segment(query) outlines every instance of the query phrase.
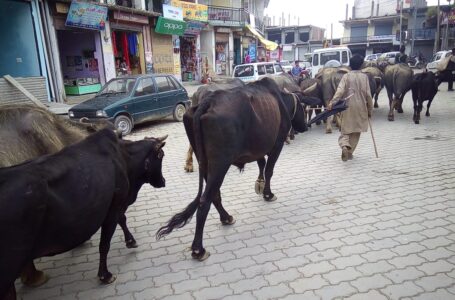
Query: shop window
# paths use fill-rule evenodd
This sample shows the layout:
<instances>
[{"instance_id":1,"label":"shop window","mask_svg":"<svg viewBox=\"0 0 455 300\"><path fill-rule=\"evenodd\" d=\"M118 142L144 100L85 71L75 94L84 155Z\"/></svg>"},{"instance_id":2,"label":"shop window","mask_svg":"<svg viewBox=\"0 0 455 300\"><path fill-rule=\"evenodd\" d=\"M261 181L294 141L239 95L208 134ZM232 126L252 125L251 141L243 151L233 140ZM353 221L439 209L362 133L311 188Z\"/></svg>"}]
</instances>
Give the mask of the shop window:
<instances>
[{"instance_id":1,"label":"shop window","mask_svg":"<svg viewBox=\"0 0 455 300\"><path fill-rule=\"evenodd\" d=\"M145 79L141 79L136 90L135 95L136 96L141 96L153 94L155 91L154 83L153 82L152 78L143 78Z\"/></svg>"},{"instance_id":2,"label":"shop window","mask_svg":"<svg viewBox=\"0 0 455 300\"><path fill-rule=\"evenodd\" d=\"M170 83L169 82L167 78L168 77L155 77L156 85L157 83L158 92L165 92L169 91L174 90L174 89Z\"/></svg>"},{"instance_id":3,"label":"shop window","mask_svg":"<svg viewBox=\"0 0 455 300\"><path fill-rule=\"evenodd\" d=\"M258 74L259 75L264 75L266 74L266 70L264 65L259 65L257 66Z\"/></svg>"},{"instance_id":4,"label":"shop window","mask_svg":"<svg viewBox=\"0 0 455 300\"><path fill-rule=\"evenodd\" d=\"M274 74L274 71L273 64L268 64L264 67L266 67L266 73L269 74Z\"/></svg>"}]
</instances>

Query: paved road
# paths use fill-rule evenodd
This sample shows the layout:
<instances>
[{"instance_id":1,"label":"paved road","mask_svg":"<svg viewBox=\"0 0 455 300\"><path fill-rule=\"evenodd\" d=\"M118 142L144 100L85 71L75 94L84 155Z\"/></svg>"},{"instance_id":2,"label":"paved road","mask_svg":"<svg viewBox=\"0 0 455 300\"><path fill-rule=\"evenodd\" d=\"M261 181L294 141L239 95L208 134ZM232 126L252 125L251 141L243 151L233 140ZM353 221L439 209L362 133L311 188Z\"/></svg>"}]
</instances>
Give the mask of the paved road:
<instances>
[{"instance_id":1,"label":"paved road","mask_svg":"<svg viewBox=\"0 0 455 300\"><path fill-rule=\"evenodd\" d=\"M148 135L170 134L165 148L164 171L168 186L163 189L143 188L136 203L127 211L128 223L140 245L138 249L126 249L119 228L113 240L108 262L110 270L118 276L112 285L102 286L97 279L99 234L80 248L64 254L40 260L38 267L50 275L51 279L41 288L28 289L17 283L19 297L30 299L367 299L455 299L455 94L447 92L445 83L432 106L430 119L423 116L420 126L413 124L410 94L405 99L404 114L397 115L394 122L388 122L385 91L381 93L380 108L375 110L373 120L380 158L376 160L369 134L362 135L354 161L342 162L337 144L338 134L325 135L321 125L304 134L298 135L293 143L285 147L277 164L271 186L278 197L276 202L266 203L253 192L258 167L250 163L242 174L232 167L221 189L226 209L236 218L237 223L231 227L220 226L215 208L211 210L204 232L205 247L213 255L204 262L193 261L188 250L194 234L195 220L159 242L155 240L155 231L173 215L185 207L197 193L197 173L187 174L182 171L188 143L181 123L170 122L154 123L136 130L131 138L136 140Z\"/></svg>"}]
</instances>

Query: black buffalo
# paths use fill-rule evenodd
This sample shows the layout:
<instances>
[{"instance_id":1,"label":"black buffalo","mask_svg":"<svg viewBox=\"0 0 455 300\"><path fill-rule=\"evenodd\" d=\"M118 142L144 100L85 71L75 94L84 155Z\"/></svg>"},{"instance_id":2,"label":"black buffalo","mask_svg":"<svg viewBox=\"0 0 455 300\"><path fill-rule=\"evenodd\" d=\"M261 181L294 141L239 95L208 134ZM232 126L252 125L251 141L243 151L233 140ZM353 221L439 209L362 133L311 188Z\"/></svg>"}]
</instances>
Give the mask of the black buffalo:
<instances>
[{"instance_id":1,"label":"black buffalo","mask_svg":"<svg viewBox=\"0 0 455 300\"><path fill-rule=\"evenodd\" d=\"M0 245L0 299L15 297L14 282L26 264L36 258L55 255L70 250L86 241L101 227L101 238L99 247L100 257L98 276L103 283L110 283L116 279L107 269L107 256L110 246L110 241L117 225L129 205L135 201L138 191L145 182L157 188L166 186L161 170L164 142L160 139L149 138L136 142L120 141L112 130L104 129L88 137L81 142L65 148L56 154L44 156L16 166L0 169L0 235L3 241Z\"/></svg>"},{"instance_id":2,"label":"black buffalo","mask_svg":"<svg viewBox=\"0 0 455 300\"><path fill-rule=\"evenodd\" d=\"M227 172L232 164L242 170L246 163L257 161L259 168L259 174L256 184L256 192L262 194L266 201L277 200L270 188L271 177L287 135L292 125L294 129L303 133L307 128L305 112L297 96L282 92L274 81L268 77L239 88L229 90L212 92L198 107L189 110L184 117L185 130L199 162L199 189L195 200L188 205L185 210L171 218L167 225L159 229L157 233L158 238L170 233L174 228L184 226L197 210L196 232L192 247L192 257L199 260L205 260L209 255L203 247L202 240L204 226L212 201L218 211L222 224L228 225L234 223L234 218L222 207L220 188ZM204 178L206 183L204 192L203 187Z\"/></svg>"},{"instance_id":3,"label":"black buffalo","mask_svg":"<svg viewBox=\"0 0 455 300\"><path fill-rule=\"evenodd\" d=\"M412 97L414 105L414 111L413 120L415 124L419 124L420 120L420 113L422 110L424 101L428 101L426 113L425 115L428 117L430 116L429 109L433 100L435 96L438 91L438 79L433 72L425 72L418 74L414 75L411 89L412 93Z\"/></svg>"},{"instance_id":4,"label":"black buffalo","mask_svg":"<svg viewBox=\"0 0 455 300\"><path fill-rule=\"evenodd\" d=\"M192 107L199 105L206 95L212 92L219 90L225 90L237 87L241 87L245 85L243 81L237 78L225 78L227 79L215 80L208 84L200 87L197 90L192 96L191 99ZM190 146L188 150L186 161L184 169L187 172L193 172L193 149L190 144Z\"/></svg>"}]
</instances>

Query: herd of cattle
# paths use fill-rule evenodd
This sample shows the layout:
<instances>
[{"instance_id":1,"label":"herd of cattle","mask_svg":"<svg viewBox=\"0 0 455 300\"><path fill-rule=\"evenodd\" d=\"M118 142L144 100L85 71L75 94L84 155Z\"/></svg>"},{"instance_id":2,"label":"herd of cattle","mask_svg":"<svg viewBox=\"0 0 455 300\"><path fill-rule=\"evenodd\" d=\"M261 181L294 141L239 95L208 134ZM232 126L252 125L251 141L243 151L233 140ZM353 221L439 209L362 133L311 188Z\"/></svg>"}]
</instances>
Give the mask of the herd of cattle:
<instances>
[{"instance_id":1,"label":"herd of cattle","mask_svg":"<svg viewBox=\"0 0 455 300\"><path fill-rule=\"evenodd\" d=\"M38 286L47 281L47 276L35 268L33 260L41 257L54 255L68 251L85 242L101 228L100 257L98 276L103 283L112 283L116 278L107 269L107 258L111 239L118 223L122 227L127 248L137 247L137 243L128 229L125 213L128 207L134 203L142 186L147 183L156 188L165 187L162 171L163 149L166 137L145 139L134 142L123 140L109 122L74 122L52 114L46 110L34 106L18 105L2 105L0 109L0 210L0 235L4 241L0 246L0 299L16 299L15 281L19 276L23 283L30 286ZM157 231L158 239L183 226L196 214L196 229L192 247L192 257L202 261L210 256L202 244L204 225L212 202L216 207L223 225L235 224L235 220L222 206L220 188L231 164L242 170L246 163L257 161L259 172L255 187L256 193L261 194L266 202L277 200L270 187L274 167L290 131L303 132L307 130L308 106L325 105L333 97L341 77L350 70L344 68L325 68L313 79L296 82L289 76L268 77L246 85L238 79L204 85L193 96L193 106L184 116L184 127L191 146L184 170L192 171L192 148L199 163L199 188L195 199L181 212L172 217L167 224ZM430 72L414 75L409 67L400 64L382 67L368 66L362 70L369 76L371 90L377 108L377 96L385 84L389 98L389 120L393 120L394 109L401 113L403 98L407 91L412 90L415 123L419 122L423 100L429 100L426 115L439 85L437 77ZM326 132L331 132L331 123L328 119Z\"/></svg>"}]
</instances>

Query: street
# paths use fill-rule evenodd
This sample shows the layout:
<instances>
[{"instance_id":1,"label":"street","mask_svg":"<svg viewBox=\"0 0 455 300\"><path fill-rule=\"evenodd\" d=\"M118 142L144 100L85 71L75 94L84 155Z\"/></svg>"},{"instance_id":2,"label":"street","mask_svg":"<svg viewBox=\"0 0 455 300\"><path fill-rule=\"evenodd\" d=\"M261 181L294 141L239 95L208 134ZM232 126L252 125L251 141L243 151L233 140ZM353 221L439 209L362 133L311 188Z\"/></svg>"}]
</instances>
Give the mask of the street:
<instances>
[{"instance_id":1,"label":"street","mask_svg":"<svg viewBox=\"0 0 455 300\"><path fill-rule=\"evenodd\" d=\"M38 288L28 288L15 281L19 299L296 299L455 299L455 94L447 91L447 84L443 83L430 109L431 117L425 117L426 103L418 126L414 124L411 91L406 96L403 104L404 114L395 114L395 122L387 122L388 102L385 89L380 93L379 108L374 110L372 122L379 154L376 159L370 132L363 133L352 161L341 162L338 144L338 131L326 135L324 126L313 126L308 132L297 135L290 145L285 145L276 166L271 186L278 199L270 204L254 193L254 185L258 171L256 163L248 164L241 174L234 166L230 169L221 188L224 206L237 222L231 226L222 226L216 209L212 206L204 231L204 246L212 255L204 262L193 261L189 249L195 232L195 216L184 228L178 229L162 240L155 240L155 233L170 217L179 212L195 198L198 187L198 172L187 173L183 170L188 144L183 124L170 121L155 122L138 128L127 138L137 140L147 136L169 135L164 151L163 174L166 179L166 187L159 190L144 185L136 202L127 211L128 224L139 245L137 249L127 249L119 225L112 241L108 259L108 269L118 277L112 285L101 285L97 277L99 258L99 232L89 241L70 252L38 260L36 267L50 276L49 282Z\"/></svg>"}]
</instances>

